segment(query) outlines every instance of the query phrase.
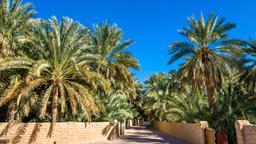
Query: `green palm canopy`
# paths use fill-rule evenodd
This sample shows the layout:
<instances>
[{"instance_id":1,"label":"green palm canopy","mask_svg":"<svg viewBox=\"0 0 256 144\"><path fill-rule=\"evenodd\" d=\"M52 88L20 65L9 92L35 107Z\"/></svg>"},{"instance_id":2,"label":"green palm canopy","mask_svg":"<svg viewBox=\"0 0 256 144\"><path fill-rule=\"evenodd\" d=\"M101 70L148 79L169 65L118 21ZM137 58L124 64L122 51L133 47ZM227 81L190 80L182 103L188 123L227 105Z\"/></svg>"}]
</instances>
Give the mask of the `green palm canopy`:
<instances>
[{"instance_id":1,"label":"green palm canopy","mask_svg":"<svg viewBox=\"0 0 256 144\"><path fill-rule=\"evenodd\" d=\"M92 94L92 90L103 90L108 88L108 82L99 74L90 70L84 61L84 56L80 53L82 49L86 48L90 40L88 28L83 26L76 22L74 22L68 18L62 18L61 22L58 24L57 20L54 16L49 22L41 20L41 24L34 27L34 34L30 41L31 44L41 58L39 59L33 59L25 57L13 57L1 59L0 70L21 68L27 70L27 73L25 77L20 79L16 78L5 92L0 100L0 106L5 104L11 102L15 105L15 110L17 114L24 113L23 116L28 116L31 107L29 105L31 100L38 99L38 102L35 109L39 112L38 117L41 119L45 119L46 113L50 113L50 118L52 122L51 130L52 130L55 122L57 121L58 117L67 114L71 114L75 115L78 111L82 113L89 119L91 115L97 112L97 106L94 101Z\"/></svg>"},{"instance_id":2,"label":"green palm canopy","mask_svg":"<svg viewBox=\"0 0 256 144\"><path fill-rule=\"evenodd\" d=\"M206 91L208 96L208 100L211 107L214 108L216 104L215 96L214 95L216 90L221 87L223 79L223 75L227 74L226 67L229 66L235 66L235 63L231 57L235 57L241 55L241 51L239 45L240 41L236 39L229 39L228 31L235 28L235 24L231 23L225 23L225 18L218 18L218 16L214 14L210 14L206 21L203 15L198 20L193 16L188 18L188 26L178 31L179 33L187 38L187 41L183 41L173 42L170 45L170 49L169 53L172 57L169 62L170 64L180 59L184 60L180 67L179 72L182 80L188 82L192 84L193 89L197 89L202 91Z\"/></svg>"},{"instance_id":3,"label":"green palm canopy","mask_svg":"<svg viewBox=\"0 0 256 144\"><path fill-rule=\"evenodd\" d=\"M245 47L244 49L247 55L239 59L238 60L241 66L240 69L241 71L240 76L240 80L239 82L244 85L253 97L255 97L256 91L256 68L255 70L256 63L255 59L256 55L256 40L254 39L250 39L249 41L245 42Z\"/></svg>"},{"instance_id":4,"label":"green palm canopy","mask_svg":"<svg viewBox=\"0 0 256 144\"><path fill-rule=\"evenodd\" d=\"M112 85L114 89L122 89L126 95L130 95L131 93L135 93L136 88L136 83L134 79L134 76L130 73L129 69L135 69L139 70L140 68L137 59L128 51L128 47L134 42L129 39L123 40L123 33L121 29L116 25L111 25L107 22L104 24L99 24L95 26L91 36L92 42L91 47L92 45L91 53L97 56L97 60L93 64L95 71L101 74L106 78L110 80Z\"/></svg>"},{"instance_id":5,"label":"green palm canopy","mask_svg":"<svg viewBox=\"0 0 256 144\"><path fill-rule=\"evenodd\" d=\"M29 39L27 35L30 32L33 22L32 18L36 12L32 4L30 3L21 4L21 0L1 0L0 3L0 54L3 56L17 54L18 50L18 48L20 48L24 41L26 41Z\"/></svg>"}]
</instances>

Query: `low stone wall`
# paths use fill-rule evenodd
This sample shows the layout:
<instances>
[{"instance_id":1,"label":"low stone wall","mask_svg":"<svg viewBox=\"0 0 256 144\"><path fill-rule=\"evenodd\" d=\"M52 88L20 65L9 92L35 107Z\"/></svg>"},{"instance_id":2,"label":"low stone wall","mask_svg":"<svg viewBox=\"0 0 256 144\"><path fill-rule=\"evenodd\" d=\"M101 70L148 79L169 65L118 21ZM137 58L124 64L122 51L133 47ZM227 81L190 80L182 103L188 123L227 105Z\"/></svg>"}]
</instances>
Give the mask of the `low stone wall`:
<instances>
[{"instance_id":1,"label":"low stone wall","mask_svg":"<svg viewBox=\"0 0 256 144\"><path fill-rule=\"evenodd\" d=\"M235 123L236 132L237 142L239 144L255 144L256 142L256 125L253 125L248 122L250 121L244 120L237 120Z\"/></svg>"},{"instance_id":2,"label":"low stone wall","mask_svg":"<svg viewBox=\"0 0 256 144\"><path fill-rule=\"evenodd\" d=\"M189 143L194 144L205 144L206 140L205 139L205 128L209 127L208 126L208 123L204 121L203 121L199 123L172 123L160 121L157 121L153 123L154 128L171 136L173 136L181 139Z\"/></svg>"},{"instance_id":3,"label":"low stone wall","mask_svg":"<svg viewBox=\"0 0 256 144\"><path fill-rule=\"evenodd\" d=\"M48 134L50 127L50 123L18 123L14 124L9 128L7 130L7 123L0 123L0 134L1 132L0 140L8 139L10 143L17 143L26 144L30 143L45 144L55 144L53 143L60 144L79 144L98 141L107 140L111 135L115 135L116 131L115 125L112 125L108 122L93 122L89 123L77 122L60 122L55 125L51 138Z\"/></svg>"}]
</instances>

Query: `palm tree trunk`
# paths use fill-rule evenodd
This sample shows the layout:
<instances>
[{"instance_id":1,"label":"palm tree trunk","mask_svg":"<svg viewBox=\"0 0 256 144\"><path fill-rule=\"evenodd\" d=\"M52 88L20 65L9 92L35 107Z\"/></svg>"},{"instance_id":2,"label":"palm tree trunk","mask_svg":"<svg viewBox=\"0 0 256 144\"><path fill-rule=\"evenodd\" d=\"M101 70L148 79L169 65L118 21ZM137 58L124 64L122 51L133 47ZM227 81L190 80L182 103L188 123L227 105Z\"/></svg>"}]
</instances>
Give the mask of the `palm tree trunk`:
<instances>
[{"instance_id":1,"label":"palm tree trunk","mask_svg":"<svg viewBox=\"0 0 256 144\"><path fill-rule=\"evenodd\" d=\"M215 109L216 107L216 99L214 93L214 87L210 86L207 86L208 101L209 105L211 109Z\"/></svg>"},{"instance_id":2,"label":"palm tree trunk","mask_svg":"<svg viewBox=\"0 0 256 144\"><path fill-rule=\"evenodd\" d=\"M48 133L48 137L51 137L54 130L55 125L57 121L58 111L58 88L56 88L54 92L53 98L52 111L52 120L50 128Z\"/></svg>"},{"instance_id":3,"label":"palm tree trunk","mask_svg":"<svg viewBox=\"0 0 256 144\"><path fill-rule=\"evenodd\" d=\"M205 83L207 91L208 99L208 101L210 108L214 110L216 107L216 99L214 93L215 95L215 89L213 81L211 77L211 75L209 69L209 64L206 62L204 62L205 76Z\"/></svg>"}]
</instances>

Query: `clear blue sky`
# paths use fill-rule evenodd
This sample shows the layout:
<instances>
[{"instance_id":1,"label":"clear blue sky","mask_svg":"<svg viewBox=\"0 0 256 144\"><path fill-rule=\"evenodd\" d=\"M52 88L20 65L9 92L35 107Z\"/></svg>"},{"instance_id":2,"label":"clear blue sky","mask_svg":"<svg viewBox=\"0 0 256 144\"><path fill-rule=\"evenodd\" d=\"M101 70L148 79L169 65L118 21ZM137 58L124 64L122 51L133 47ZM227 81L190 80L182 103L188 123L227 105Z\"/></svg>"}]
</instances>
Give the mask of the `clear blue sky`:
<instances>
[{"instance_id":1,"label":"clear blue sky","mask_svg":"<svg viewBox=\"0 0 256 144\"><path fill-rule=\"evenodd\" d=\"M177 33L177 29L179 29L186 26L186 17L193 15L199 16L202 11L206 15L212 12L214 12L226 18L227 21L236 23L237 27L231 31L232 37L248 39L250 37L255 37L256 31L256 12L255 8L256 4L256 0L24 0L23 2L31 1L35 5L38 11L37 17L48 19L52 16L56 16L59 18L63 16L68 16L80 22L85 25L91 26L98 23L103 22L107 19L112 23L117 23L123 30L125 34L125 38L130 38L135 41L134 45L130 47L130 50L138 59L142 68L141 71L137 72L137 77L141 82L152 73L159 72L167 72L172 69L177 69L179 62L172 65L167 65L167 62L170 57L168 54L168 46L171 41L176 41L185 39Z\"/></svg>"}]
</instances>

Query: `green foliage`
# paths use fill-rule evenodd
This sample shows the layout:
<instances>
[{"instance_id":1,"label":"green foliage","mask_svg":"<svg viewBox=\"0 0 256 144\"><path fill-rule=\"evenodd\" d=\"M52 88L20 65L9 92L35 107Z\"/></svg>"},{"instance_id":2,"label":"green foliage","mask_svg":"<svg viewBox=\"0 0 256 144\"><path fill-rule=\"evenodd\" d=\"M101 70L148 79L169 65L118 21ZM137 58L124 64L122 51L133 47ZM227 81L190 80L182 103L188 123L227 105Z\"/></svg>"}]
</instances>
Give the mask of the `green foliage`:
<instances>
[{"instance_id":1,"label":"green foliage","mask_svg":"<svg viewBox=\"0 0 256 144\"><path fill-rule=\"evenodd\" d=\"M213 13L209 15L207 21L202 14L198 20L193 16L188 18L188 26L178 31L180 34L186 37L188 41L171 42L169 54L173 56L168 63L170 64L180 59L184 59L185 61L181 66L178 72L181 80L191 84L194 90L198 90L202 92L207 92L208 100L210 106L214 109L216 104L215 91L222 87L223 79L223 75L226 75L228 73L226 69L229 66L236 66L236 62L231 58L239 56L243 53L240 48L240 40L234 39L229 39L227 32L235 27L235 24L231 23L225 23L225 18L218 18L218 16Z\"/></svg>"},{"instance_id":2,"label":"green foliage","mask_svg":"<svg viewBox=\"0 0 256 144\"><path fill-rule=\"evenodd\" d=\"M250 98L250 94L244 90L246 89L237 83L237 80L235 80L231 82L228 82L226 87L222 88L222 90L218 93L217 98L217 106L216 110L212 113L210 118L208 121L213 128L218 132L223 133L227 133L228 135L229 141L230 143L234 143L236 139L235 134L235 129L234 124L236 120L241 119L245 119L250 121L256 118L256 99Z\"/></svg>"},{"instance_id":3,"label":"green foliage","mask_svg":"<svg viewBox=\"0 0 256 144\"><path fill-rule=\"evenodd\" d=\"M209 126L213 128L219 133L228 133L229 143L234 143L236 139L235 135L235 131L234 124L236 120L241 119L246 119L252 122L256 119L256 99L252 97L245 87L238 82L238 76L234 74L230 77L226 77L222 88L216 94L217 99L216 102L216 109L212 110L209 106L207 102L206 96L202 95L198 92L194 92L190 86L183 86L182 90L177 92L173 90L172 86L167 85L172 82L165 79L169 74L153 74L145 84L145 88L144 109L147 116L152 120L159 120L173 122L197 122L205 120L211 125Z\"/></svg>"},{"instance_id":4,"label":"green foliage","mask_svg":"<svg viewBox=\"0 0 256 144\"><path fill-rule=\"evenodd\" d=\"M53 17L48 21L42 19L38 20L33 19L35 12L33 5L29 3L21 4L21 0L2 0L0 4L1 8L0 19L0 42L1 46L0 53L0 73L1 77L0 86L0 107L5 110L7 106L11 114L7 120L28 121L52 121L52 127L56 121L82 121L91 120L91 116L96 115L101 112L100 108L101 102L105 102L108 111L113 108L117 109L101 118L105 120L111 120L115 117L121 120L134 117L137 113L130 100L137 95L138 85L133 74L130 73L130 69L138 69L140 68L136 58L129 53L128 47L134 42L130 39L122 41L123 31L115 25L111 25L107 22L103 24L96 25L93 30L76 22L69 18L62 18L58 23L57 18ZM113 91L118 92L111 94L107 100L101 100L97 101L96 95L104 95ZM115 105L120 103L122 105Z\"/></svg>"},{"instance_id":5,"label":"green foliage","mask_svg":"<svg viewBox=\"0 0 256 144\"><path fill-rule=\"evenodd\" d=\"M32 4L30 3L21 4L21 0L1 0L0 3L0 11L1 9L0 18L0 55L3 56L14 55L19 53L20 51L20 47L22 47L24 43L25 42L29 40L29 36L28 34L31 30L31 26L33 26L35 22L31 19L34 15L36 12Z\"/></svg>"},{"instance_id":6,"label":"green foliage","mask_svg":"<svg viewBox=\"0 0 256 144\"><path fill-rule=\"evenodd\" d=\"M103 75L105 78L110 80L111 84L114 89L121 90L128 96L134 96L136 91L136 84L134 76L130 73L129 69L135 69L139 70L140 68L137 60L128 50L129 46L134 43L131 39L123 40L123 33L121 29L116 25L110 25L108 21L104 24L99 24L95 26L91 35L91 47L92 47L89 51L97 60L92 62L93 69L97 72Z\"/></svg>"},{"instance_id":7,"label":"green foliage","mask_svg":"<svg viewBox=\"0 0 256 144\"><path fill-rule=\"evenodd\" d=\"M116 119L122 121L126 120L127 119L132 119L138 116L138 112L133 108L132 104L129 103L128 100L127 96L126 96L120 92L116 91L118 92L110 92L109 95L105 96L104 96L100 98L102 106L101 107L101 111L99 115L94 119L97 121L112 121Z\"/></svg>"},{"instance_id":8,"label":"green foliage","mask_svg":"<svg viewBox=\"0 0 256 144\"><path fill-rule=\"evenodd\" d=\"M15 102L17 115L26 114L22 117L27 117L30 112L30 106L25 107L26 104L31 104L31 100L37 100L36 109L39 113L35 115L41 119L45 119L47 113L50 113L50 118L53 124L57 121L58 117L66 117L66 115L76 115L78 111L82 112L89 120L91 115L98 111L93 98L91 90L104 90L108 88L108 82L99 74L88 69L84 61L81 57L80 52L87 44L89 40L89 30L86 28L68 18L63 18L59 25L55 16L48 22L42 20L40 24L34 27L34 34L30 41L31 44L35 49L40 57L40 59L34 59L23 56L21 57L10 57L1 59L0 70L11 69L26 69L27 73L25 77L20 79L16 79L5 91L0 101L1 106L10 102ZM25 111L24 108L28 108Z\"/></svg>"},{"instance_id":9,"label":"green foliage","mask_svg":"<svg viewBox=\"0 0 256 144\"><path fill-rule=\"evenodd\" d=\"M181 91L176 91L176 88L170 85L175 78L170 79L171 74L165 74L162 73L158 74L154 74L146 81L145 86L145 94L146 98L144 98L144 106L145 112L151 120L164 120L174 122L179 122L183 121L190 122L194 122L202 120L209 115L209 111L208 106L206 99L201 96L200 93L194 93L191 88L192 87L187 86L183 87Z\"/></svg>"},{"instance_id":10,"label":"green foliage","mask_svg":"<svg viewBox=\"0 0 256 144\"><path fill-rule=\"evenodd\" d=\"M247 119L255 123L256 103L255 95L256 79L255 63L256 49L256 41L252 39L248 42L236 39L229 39L228 32L236 26L232 23L225 23L225 18L220 18L214 14L210 14L206 20L202 14L200 18L188 17L188 26L178 31L187 38L187 41L171 42L169 54L172 55L169 64L181 59L185 60L178 71L173 71L169 73L160 73L151 75L146 82L142 85L137 82L134 74L129 71L133 69L138 70L140 69L137 59L127 50L134 42L130 39L123 40L123 32L116 24L112 25L108 22L95 25L92 30L69 18L62 18L58 23L57 18L53 17L49 21L33 19L36 12L32 4L28 3L22 4L20 0L0 0L0 110L3 114L8 112L8 121L14 120L19 121L52 121L52 129L56 121L90 121L91 117L96 121L112 121L116 119L121 121L145 116L152 120L158 120L174 122L197 122L205 119L217 132L228 133L230 142L235 143L234 121L238 119Z\"/></svg>"},{"instance_id":11,"label":"green foliage","mask_svg":"<svg viewBox=\"0 0 256 144\"><path fill-rule=\"evenodd\" d=\"M238 61L241 66L240 67L241 72L240 77L240 81L247 89L250 93L251 95L255 97L256 91L256 63L255 59L256 55L256 40L252 39L251 39L247 42L245 42L245 46L244 51L245 51L247 55L239 59L239 61Z\"/></svg>"},{"instance_id":12,"label":"green foliage","mask_svg":"<svg viewBox=\"0 0 256 144\"><path fill-rule=\"evenodd\" d=\"M0 3L0 11L1 9L0 16L0 58L5 57L19 55L23 53L22 50L30 39L29 36L33 25L36 24L37 20L33 20L32 18L36 12L33 5L29 3L22 4L21 0L1 0ZM3 92L10 84L12 78L17 72L17 70L5 70L0 72L0 94L1 96ZM21 75L24 71L22 70L18 70ZM0 117L5 119L5 115L4 117ZM3 112L6 113L6 111Z\"/></svg>"},{"instance_id":13,"label":"green foliage","mask_svg":"<svg viewBox=\"0 0 256 144\"><path fill-rule=\"evenodd\" d=\"M186 86L183 92L177 93L172 93L174 94L170 95L171 99L171 105L167 106L169 107L166 113L166 120L169 121L180 122L184 121L193 123L194 122L198 122L206 119L206 117L210 115L209 110L210 112L207 102L206 97L204 97L198 92L194 93L191 88L191 87Z\"/></svg>"},{"instance_id":14,"label":"green foliage","mask_svg":"<svg viewBox=\"0 0 256 144\"><path fill-rule=\"evenodd\" d=\"M150 117L150 119L155 119L160 120L162 119L167 108L166 105L168 105L169 101L169 87L170 89L169 77L168 75L163 73L158 73L160 74L154 74L148 78L148 79L145 83L145 85L144 90L145 88L144 94L146 97L145 96L145 101L146 101L144 106L145 108L145 113L149 115Z\"/></svg>"}]
</instances>

